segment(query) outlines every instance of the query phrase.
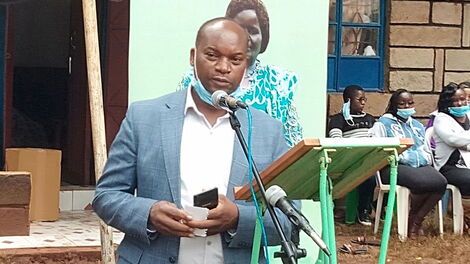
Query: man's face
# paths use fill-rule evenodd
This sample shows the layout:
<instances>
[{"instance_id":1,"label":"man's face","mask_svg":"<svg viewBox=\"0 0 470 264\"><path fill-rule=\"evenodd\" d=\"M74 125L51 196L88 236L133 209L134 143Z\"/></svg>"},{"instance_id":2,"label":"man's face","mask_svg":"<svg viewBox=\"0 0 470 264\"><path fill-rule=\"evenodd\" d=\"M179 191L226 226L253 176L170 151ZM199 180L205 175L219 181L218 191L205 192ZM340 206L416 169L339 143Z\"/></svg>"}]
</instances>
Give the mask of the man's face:
<instances>
[{"instance_id":1,"label":"man's face","mask_svg":"<svg viewBox=\"0 0 470 264\"><path fill-rule=\"evenodd\" d=\"M195 49L191 49L191 55L190 59L191 63L195 68L198 77L206 89L211 93L217 90L223 90L229 94L237 89L241 81L247 67L248 37L243 29L235 23L224 21L210 26L205 29L201 38Z\"/></svg>"},{"instance_id":2,"label":"man's face","mask_svg":"<svg viewBox=\"0 0 470 264\"><path fill-rule=\"evenodd\" d=\"M356 91L355 91L352 97L352 98L349 99L351 100L350 107L350 112L354 114L362 113L366 102L367 102L367 97L366 99L364 91L358 90Z\"/></svg>"}]
</instances>

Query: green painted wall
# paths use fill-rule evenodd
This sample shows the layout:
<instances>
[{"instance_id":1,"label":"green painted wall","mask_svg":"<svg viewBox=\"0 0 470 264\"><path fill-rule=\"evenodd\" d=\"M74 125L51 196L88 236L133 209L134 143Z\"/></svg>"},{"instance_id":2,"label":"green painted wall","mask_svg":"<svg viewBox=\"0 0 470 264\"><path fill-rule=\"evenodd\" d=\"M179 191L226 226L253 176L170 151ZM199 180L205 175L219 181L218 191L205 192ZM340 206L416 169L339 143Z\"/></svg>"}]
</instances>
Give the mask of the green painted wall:
<instances>
[{"instance_id":1,"label":"green painted wall","mask_svg":"<svg viewBox=\"0 0 470 264\"><path fill-rule=\"evenodd\" d=\"M193 47L197 30L202 23L211 18L224 15L228 0L139 0L131 2L130 22L129 95L130 102L157 97L175 91L182 76L189 68L189 50ZM297 73L299 77L299 85L295 99L301 123L304 129L304 136L310 138L324 137L326 119L327 38L328 18L328 0L299 0L293 1L271 0L264 0L270 16L271 38L266 52L258 57L263 63L281 66ZM321 232L320 213L318 204L304 201L303 206L317 232ZM302 239L302 247L308 248L308 259L304 259L299 263L313 263L317 255L317 247L304 235Z\"/></svg>"},{"instance_id":2,"label":"green painted wall","mask_svg":"<svg viewBox=\"0 0 470 264\"><path fill-rule=\"evenodd\" d=\"M184 72L189 69L189 50L193 47L197 29L205 21L211 18L224 15L228 1L220 0L200 0L196 1L180 0L140 0L131 2L129 77L130 81L129 101L133 101L157 97L174 91ZM327 38L328 0L300 0L294 1L264 0L270 16L271 36L270 42L266 52L258 57L262 62L284 67L297 73L300 80L299 86L295 98L301 122L305 132L305 137L324 137L326 112Z\"/></svg>"}]
</instances>

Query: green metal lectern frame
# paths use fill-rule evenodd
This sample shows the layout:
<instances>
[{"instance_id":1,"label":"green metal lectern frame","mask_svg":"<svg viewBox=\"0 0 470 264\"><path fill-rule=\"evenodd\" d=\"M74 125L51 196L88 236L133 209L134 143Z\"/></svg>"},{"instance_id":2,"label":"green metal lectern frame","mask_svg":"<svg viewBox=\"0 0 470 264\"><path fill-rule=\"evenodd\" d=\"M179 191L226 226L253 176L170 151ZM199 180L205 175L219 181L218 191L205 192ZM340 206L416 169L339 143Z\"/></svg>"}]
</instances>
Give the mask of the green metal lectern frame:
<instances>
[{"instance_id":1,"label":"green metal lectern frame","mask_svg":"<svg viewBox=\"0 0 470 264\"><path fill-rule=\"evenodd\" d=\"M304 139L267 168L261 173L261 177L267 189L270 185L280 185L286 192L290 200L312 199L320 202L321 206L322 232L322 237L331 252L331 257L327 256L320 251L317 263L337 263L333 208L333 199L342 197L373 175L379 170L388 164L391 166L390 185L388 204L395 204L395 195L398 155L413 144L413 139L383 138L359 138L337 139L328 138L324 139ZM392 220L393 206L388 206L387 208L379 259L379 263L385 263ZM257 222L254 237L252 256L252 264L256 264L259 256L261 236L260 226ZM249 184L244 186L235 188L235 198L241 200L251 200ZM257 184L253 182L256 191L258 191Z\"/></svg>"}]
</instances>

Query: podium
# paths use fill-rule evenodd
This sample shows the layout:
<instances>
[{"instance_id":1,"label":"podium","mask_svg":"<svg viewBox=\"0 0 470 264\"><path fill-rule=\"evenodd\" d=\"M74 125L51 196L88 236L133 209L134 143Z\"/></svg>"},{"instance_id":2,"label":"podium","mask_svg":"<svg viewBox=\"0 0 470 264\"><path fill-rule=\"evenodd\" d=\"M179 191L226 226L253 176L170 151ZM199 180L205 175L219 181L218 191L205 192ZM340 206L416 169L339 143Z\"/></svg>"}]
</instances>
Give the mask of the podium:
<instances>
[{"instance_id":1,"label":"podium","mask_svg":"<svg viewBox=\"0 0 470 264\"><path fill-rule=\"evenodd\" d=\"M413 144L413 139L383 138L327 138L323 139L304 139L267 168L260 175L263 182L267 189L272 185L278 185L282 187L290 200L312 199L321 203L322 237L331 252L331 257L326 256L321 250L317 263L337 263L333 210L333 199L341 198L386 165L390 164L390 189L388 199L388 204L395 204L395 194L398 159L398 155ZM379 259L379 263L385 263L392 220L393 206L387 207ZM251 200L250 185L248 184L242 187L234 187L235 199L242 200ZM252 264L258 258L261 236L260 223L256 224L254 239ZM257 183L253 181L253 186L257 196L259 196Z\"/></svg>"}]
</instances>

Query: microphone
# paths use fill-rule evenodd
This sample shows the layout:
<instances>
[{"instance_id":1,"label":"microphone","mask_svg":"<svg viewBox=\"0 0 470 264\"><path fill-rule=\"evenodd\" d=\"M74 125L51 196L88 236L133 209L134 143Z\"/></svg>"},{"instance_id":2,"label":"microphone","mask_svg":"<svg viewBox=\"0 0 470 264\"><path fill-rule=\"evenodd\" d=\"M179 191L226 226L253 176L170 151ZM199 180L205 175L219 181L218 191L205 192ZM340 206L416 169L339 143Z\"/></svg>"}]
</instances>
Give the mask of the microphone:
<instances>
[{"instance_id":1,"label":"microphone","mask_svg":"<svg viewBox=\"0 0 470 264\"><path fill-rule=\"evenodd\" d=\"M212 104L215 107L219 109L227 108L231 110L236 110L240 108L246 109L248 107L244 102L229 95L224 91L222 90L218 90L213 93L211 98Z\"/></svg>"},{"instance_id":2,"label":"microphone","mask_svg":"<svg viewBox=\"0 0 470 264\"><path fill-rule=\"evenodd\" d=\"M266 190L266 196L267 200L272 206L280 209L289 219L296 227L302 229L308 236L312 238L315 243L330 257L331 254L325 243L321 238L310 225L308 221L291 203L286 197L287 196L284 190L280 187L276 185L273 185Z\"/></svg>"}]
</instances>

